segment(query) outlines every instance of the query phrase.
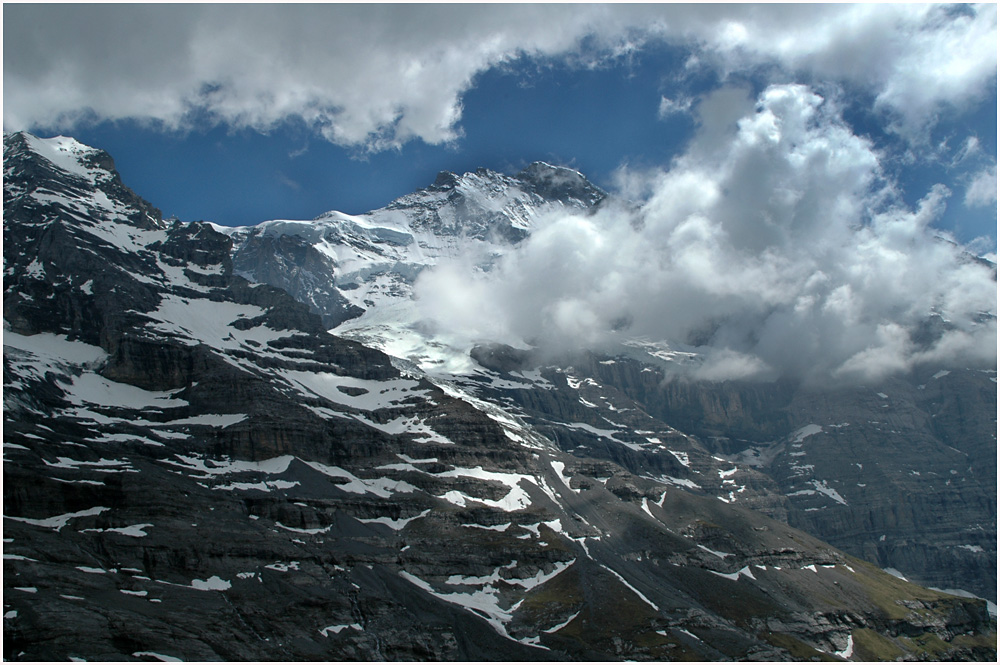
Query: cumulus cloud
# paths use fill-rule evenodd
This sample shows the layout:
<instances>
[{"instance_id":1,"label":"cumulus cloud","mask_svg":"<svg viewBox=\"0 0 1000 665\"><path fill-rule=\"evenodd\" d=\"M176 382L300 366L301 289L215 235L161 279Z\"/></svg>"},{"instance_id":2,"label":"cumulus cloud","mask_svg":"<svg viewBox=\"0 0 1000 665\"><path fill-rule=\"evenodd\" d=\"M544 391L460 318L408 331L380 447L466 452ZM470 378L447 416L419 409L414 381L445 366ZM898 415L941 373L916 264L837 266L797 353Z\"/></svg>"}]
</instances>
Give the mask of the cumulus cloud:
<instances>
[{"instance_id":1,"label":"cumulus cloud","mask_svg":"<svg viewBox=\"0 0 1000 665\"><path fill-rule=\"evenodd\" d=\"M9 5L4 10L4 125L7 130L70 126L85 119L139 118L173 129L207 121L266 131L282 121L301 121L332 142L374 150L393 148L415 139L438 145L461 137L462 95L474 85L476 75L517 57L560 58L585 66L636 52L648 44L667 43L689 49L691 63L739 72L773 66L786 81L790 71L831 78L868 90L895 119L900 131L919 132L944 108L960 106L980 98L996 75L996 6L828 5L733 6L701 5L251 5L70 5Z\"/></svg>"},{"instance_id":2,"label":"cumulus cloud","mask_svg":"<svg viewBox=\"0 0 1000 665\"><path fill-rule=\"evenodd\" d=\"M518 10L490 7L388 5L120 6L8 6L4 24L5 127L14 129L42 125L67 125L86 117L150 119L170 128L181 128L198 119L263 130L290 119L303 121L333 142L379 149L393 147L417 138L436 145L459 136L460 98L476 74L522 53L541 56L573 50L601 11L574 14L543 7Z\"/></svg>"},{"instance_id":3,"label":"cumulus cloud","mask_svg":"<svg viewBox=\"0 0 1000 665\"><path fill-rule=\"evenodd\" d=\"M903 205L871 142L851 132L834 102L801 85L774 85L752 100L740 88L717 91L697 105L702 116L698 136L668 169L618 174L627 191L646 193L637 206L609 204L592 215L561 215L542 219L533 235L486 272L473 260L449 272L429 271L419 279L415 291L429 321L450 316L444 323L451 332L463 330L453 313L464 306L471 321L464 331L474 338L518 337L552 349L609 348L632 337L667 341L683 350L699 352L704 360L687 370L704 379L770 379L788 375L814 381L871 381L927 363L996 362L996 286L994 271L931 227L941 217L951 192L942 185L933 186L914 209ZM729 121L734 101L742 116Z\"/></svg>"},{"instance_id":4,"label":"cumulus cloud","mask_svg":"<svg viewBox=\"0 0 1000 665\"><path fill-rule=\"evenodd\" d=\"M662 120L676 114L688 114L690 111L695 98L688 96L683 96L672 99L665 96L661 96L658 112L658 115Z\"/></svg>"},{"instance_id":5,"label":"cumulus cloud","mask_svg":"<svg viewBox=\"0 0 1000 665\"><path fill-rule=\"evenodd\" d=\"M994 163L992 166L980 172L973 177L967 188L964 201L967 206L978 206L983 207L992 205L995 206L997 202L997 170Z\"/></svg>"},{"instance_id":6,"label":"cumulus cloud","mask_svg":"<svg viewBox=\"0 0 1000 665\"><path fill-rule=\"evenodd\" d=\"M823 79L843 81L874 94L877 106L893 115L896 129L912 138L920 137L941 112L955 109L982 98L995 82L997 64L996 5L914 5L862 3L847 5L748 5L724 18L710 31L701 26L696 34L707 44L706 53L725 69L740 71L766 62L786 70L804 72Z\"/></svg>"}]
</instances>

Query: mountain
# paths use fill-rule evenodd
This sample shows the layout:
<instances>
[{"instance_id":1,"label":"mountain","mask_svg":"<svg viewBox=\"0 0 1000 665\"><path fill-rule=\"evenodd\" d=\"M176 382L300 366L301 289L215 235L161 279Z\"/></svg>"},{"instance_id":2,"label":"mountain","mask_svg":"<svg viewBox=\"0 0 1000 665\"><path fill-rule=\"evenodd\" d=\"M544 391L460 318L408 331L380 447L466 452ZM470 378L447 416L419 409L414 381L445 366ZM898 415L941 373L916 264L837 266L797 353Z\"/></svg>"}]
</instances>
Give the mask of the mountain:
<instances>
[{"instance_id":1,"label":"mountain","mask_svg":"<svg viewBox=\"0 0 1000 665\"><path fill-rule=\"evenodd\" d=\"M744 494L780 517L789 500L759 465L734 461L726 445L664 425L663 414L624 410L654 390L639 359L585 356L572 368L536 362L529 350L486 344L461 351L472 372L458 374L426 355L410 359L384 354L393 308L404 313L415 270L474 242L500 251L530 232L533 215L551 205L586 212L605 196L576 173L538 164L512 179L487 172L439 177L435 185L367 216L328 215L314 224L275 223L223 233L211 224L168 221L124 185L108 154L63 137L45 140L21 132L4 136L4 657L9 660L356 660L865 659L903 657L993 659L997 630L984 602L911 585L741 501ZM371 341L371 345L326 332L331 316ZM826 424L804 429L786 443L789 449L828 434ZM965 421L941 426L956 436L977 431ZM289 279L288 291L247 279ZM311 301L303 295L312 283L327 289ZM792 409L764 394L763 408ZM434 348L416 327L410 337ZM613 429L600 413L622 418Z\"/></svg>"},{"instance_id":2,"label":"mountain","mask_svg":"<svg viewBox=\"0 0 1000 665\"><path fill-rule=\"evenodd\" d=\"M236 272L249 280L281 287L320 316L329 329L388 302L404 302L411 297L413 281L422 269L468 254L471 247L488 264L530 233L535 217L555 211L588 211L607 196L577 172L536 162L512 178L483 169L460 176L446 172L440 173L432 186L394 201L388 207L357 217L333 211L311 221L276 220L249 227L215 227L234 239L233 261Z\"/></svg>"},{"instance_id":3,"label":"mountain","mask_svg":"<svg viewBox=\"0 0 1000 665\"><path fill-rule=\"evenodd\" d=\"M568 453L614 461L634 473L765 512L873 563L931 587L969 592L996 602L996 366L949 368L925 365L911 374L868 385L815 386L788 379L771 382L708 382L676 377L676 366L701 362L699 349L669 340L630 338L615 353L543 354L517 339L473 340L458 338L427 323L413 301L413 285L423 270L448 260L465 259L487 273L548 215L588 215L614 202L578 172L538 162L512 177L483 170L462 175L442 173L431 187L399 199L383 209L353 218L333 211L311 221L277 221L236 229L219 229L234 238L234 262L246 277L282 288L322 316L335 333L408 360L423 372L451 381L482 400L502 404ZM314 282L350 305L322 306ZM925 328L931 339L949 324L930 311Z\"/></svg>"}]
</instances>

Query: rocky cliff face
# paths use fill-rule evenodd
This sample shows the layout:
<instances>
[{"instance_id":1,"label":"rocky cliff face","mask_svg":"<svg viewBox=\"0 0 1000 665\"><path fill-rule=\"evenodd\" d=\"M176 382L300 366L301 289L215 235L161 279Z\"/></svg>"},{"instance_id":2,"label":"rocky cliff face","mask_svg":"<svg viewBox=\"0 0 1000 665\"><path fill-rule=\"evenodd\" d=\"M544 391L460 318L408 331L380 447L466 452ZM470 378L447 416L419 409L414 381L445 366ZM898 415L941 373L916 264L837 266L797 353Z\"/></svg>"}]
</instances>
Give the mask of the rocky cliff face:
<instances>
[{"instance_id":1,"label":"rocky cliff face","mask_svg":"<svg viewBox=\"0 0 1000 665\"><path fill-rule=\"evenodd\" d=\"M579 363L580 376L624 392L646 413L690 435L713 456L738 466L736 481L753 471L766 476L770 499L754 496L750 488L731 497L807 531L881 567L896 569L927 586L967 590L991 599L996 594L996 530L995 431L989 431L996 414L996 372L982 369L944 371L928 369L874 386L832 389L809 389L781 383L748 385L673 382L625 359ZM590 396L589 402L602 405L599 395Z\"/></svg>"},{"instance_id":2,"label":"rocky cliff face","mask_svg":"<svg viewBox=\"0 0 1000 665\"><path fill-rule=\"evenodd\" d=\"M789 503L774 480L751 465L732 463L707 444L643 413L630 414L629 427L610 431L586 402L607 397L606 411L626 408L629 387L603 389L581 371L551 366L531 371L517 353L483 349L477 374L448 380L354 341L328 334L320 317L279 289L246 281L234 266L232 240L209 225L169 222L123 186L108 156L68 139L43 140L22 134L5 136L4 265L4 652L6 660L126 659L351 660L787 659L838 656L865 660L880 657L994 658L995 626L983 602L932 591L903 582L781 521L717 498L715 486L776 506ZM572 180L548 183L549 196L580 200ZM368 239L396 237L371 224Z\"/></svg>"}]
</instances>

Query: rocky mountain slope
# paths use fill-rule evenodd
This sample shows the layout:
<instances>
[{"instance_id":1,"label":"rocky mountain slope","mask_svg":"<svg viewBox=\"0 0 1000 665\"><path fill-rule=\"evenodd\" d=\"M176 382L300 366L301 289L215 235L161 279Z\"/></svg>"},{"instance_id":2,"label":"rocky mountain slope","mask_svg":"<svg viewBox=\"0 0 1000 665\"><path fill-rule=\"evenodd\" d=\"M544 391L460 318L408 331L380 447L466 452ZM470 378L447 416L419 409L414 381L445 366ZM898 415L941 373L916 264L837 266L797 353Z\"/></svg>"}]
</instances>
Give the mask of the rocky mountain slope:
<instances>
[{"instance_id":1,"label":"rocky mountain slope","mask_svg":"<svg viewBox=\"0 0 1000 665\"><path fill-rule=\"evenodd\" d=\"M324 317L352 315L366 303L341 282L307 305L279 289L245 280L240 256L265 270L268 246L247 251L252 233L230 238L208 224L169 222L123 185L108 155L65 138L43 140L23 133L4 137L4 657L9 660L194 660L396 659L515 660L885 658L908 657L993 659L996 652L995 624L983 602L913 586L741 501L792 521L791 501L761 466L735 460L731 445L671 428L659 413L634 408L647 367L625 358L569 367L535 364L523 352L501 346L471 349L472 373L425 372L418 364L324 331L331 321L307 310L333 301ZM275 231L275 260L328 242L338 258L322 264L341 272L352 256L379 262L398 250L395 266L416 265L422 242L385 221L397 213L413 218L405 202L371 217L335 220L316 237ZM577 179L548 178L541 165L504 183L500 216L483 218L478 242L517 242L510 201L587 207L601 196ZM407 287L407 268L355 271L356 290L390 298ZM448 219L457 185L444 175L433 190L416 194L429 226ZM825 423L786 441L790 450L826 433ZM330 241L335 226L357 244ZM289 278L293 261L268 272Z\"/></svg>"},{"instance_id":2,"label":"rocky mountain slope","mask_svg":"<svg viewBox=\"0 0 1000 665\"><path fill-rule=\"evenodd\" d=\"M869 385L816 388L789 379L770 383L712 382L675 378L674 367L700 361L698 349L666 340L630 339L614 354L555 357L532 352L523 340L497 339L474 348L469 340L452 338L426 324L413 301L413 283L423 269L462 256L486 273L548 214L590 214L611 200L575 171L537 162L513 178L484 170L459 176L443 172L432 186L365 215L350 217L333 211L311 222L276 221L239 229L221 229L234 239L234 261L247 277L285 289L345 336L413 362L419 369L457 383L476 396L512 409L567 452L615 461L632 472L759 510L927 586L969 592L996 602L996 367L945 368L926 365L912 374ZM929 311L928 331L948 325Z\"/></svg>"}]
</instances>

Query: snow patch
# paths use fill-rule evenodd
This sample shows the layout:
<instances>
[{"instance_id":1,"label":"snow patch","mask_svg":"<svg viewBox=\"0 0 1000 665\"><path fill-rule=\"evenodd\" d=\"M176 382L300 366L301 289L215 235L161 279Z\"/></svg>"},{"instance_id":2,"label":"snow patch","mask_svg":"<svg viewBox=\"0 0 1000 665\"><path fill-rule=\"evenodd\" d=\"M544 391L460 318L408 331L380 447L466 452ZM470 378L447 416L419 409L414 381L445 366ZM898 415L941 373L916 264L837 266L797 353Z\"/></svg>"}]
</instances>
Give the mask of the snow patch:
<instances>
[{"instance_id":1,"label":"snow patch","mask_svg":"<svg viewBox=\"0 0 1000 665\"><path fill-rule=\"evenodd\" d=\"M551 634L557 632L571 623L580 613L580 611L579 610L563 622L551 628L542 631L542 632Z\"/></svg>"},{"instance_id":2,"label":"snow patch","mask_svg":"<svg viewBox=\"0 0 1000 665\"><path fill-rule=\"evenodd\" d=\"M806 438L823 432L822 426L815 424L809 424L797 430L792 435L792 443L801 443Z\"/></svg>"},{"instance_id":3,"label":"snow patch","mask_svg":"<svg viewBox=\"0 0 1000 665\"><path fill-rule=\"evenodd\" d=\"M225 428L243 421L248 418L248 414L203 414L196 416L188 417L169 421L164 423L154 423L157 425L167 427L186 425L200 425L209 426L217 428Z\"/></svg>"},{"instance_id":4,"label":"snow patch","mask_svg":"<svg viewBox=\"0 0 1000 665\"><path fill-rule=\"evenodd\" d=\"M753 580L757 580L747 565L734 573L723 573L709 569L707 571L713 574L736 582L740 576L745 576Z\"/></svg>"},{"instance_id":5,"label":"snow patch","mask_svg":"<svg viewBox=\"0 0 1000 665\"><path fill-rule=\"evenodd\" d=\"M278 479L274 480L260 481L255 483L243 482L234 482L224 485L216 485L211 488L212 490L231 491L242 491L255 490L267 492L274 490L288 489L300 485L299 481L287 481Z\"/></svg>"},{"instance_id":6,"label":"snow patch","mask_svg":"<svg viewBox=\"0 0 1000 665\"><path fill-rule=\"evenodd\" d=\"M527 591L543 584L561 573L575 563L575 559L568 561L555 563L551 572L547 573L540 571L530 578L508 578L503 581L513 585L521 586Z\"/></svg>"},{"instance_id":7,"label":"snow patch","mask_svg":"<svg viewBox=\"0 0 1000 665\"><path fill-rule=\"evenodd\" d=\"M19 517L4 515L4 519L10 519L16 521L46 528L50 528L58 531L67 525L70 520L81 517L98 515L111 509L107 507L99 506L85 510L54 516L49 518L37 519Z\"/></svg>"},{"instance_id":8,"label":"snow patch","mask_svg":"<svg viewBox=\"0 0 1000 665\"><path fill-rule=\"evenodd\" d=\"M399 481L388 478L362 479L339 467L328 466L321 463L302 460L307 465L329 477L347 480L349 482L336 484L339 489L347 492L359 494L373 494L382 498L387 498L397 493L412 493L417 491L416 487L404 481Z\"/></svg>"},{"instance_id":9,"label":"snow patch","mask_svg":"<svg viewBox=\"0 0 1000 665\"><path fill-rule=\"evenodd\" d=\"M564 475L565 465L562 461L551 461L551 465L562 483L564 484L566 488L575 493L580 493L581 489L573 489L570 485L570 477Z\"/></svg>"},{"instance_id":10,"label":"snow patch","mask_svg":"<svg viewBox=\"0 0 1000 665\"><path fill-rule=\"evenodd\" d=\"M464 508L470 500L509 512L520 510L531 505L531 500L528 494L520 485L521 481L526 481L531 484L538 486L536 480L531 476L524 474L486 471L481 467L473 468L456 468L433 475L444 478L449 477L468 477L496 481L507 485L510 489L506 496L498 500L473 497L456 490L449 491L438 497Z\"/></svg>"},{"instance_id":11,"label":"snow patch","mask_svg":"<svg viewBox=\"0 0 1000 665\"><path fill-rule=\"evenodd\" d=\"M615 571L603 564L597 564L613 575L628 588L655 611L659 611L658 606L650 600L629 583L625 578Z\"/></svg>"},{"instance_id":12,"label":"snow patch","mask_svg":"<svg viewBox=\"0 0 1000 665\"><path fill-rule=\"evenodd\" d=\"M386 517L382 517L366 519L356 518L361 522L367 524L375 523L387 526L391 529L398 531L403 529L406 525L415 520L427 516L431 511L428 509L415 516L407 518L393 519Z\"/></svg>"},{"instance_id":13,"label":"snow patch","mask_svg":"<svg viewBox=\"0 0 1000 665\"><path fill-rule=\"evenodd\" d=\"M362 624L355 623L351 624L345 624L326 626L318 631L325 637L328 637L330 633L337 634L346 629L363 630Z\"/></svg>"},{"instance_id":14,"label":"snow patch","mask_svg":"<svg viewBox=\"0 0 1000 665\"><path fill-rule=\"evenodd\" d=\"M397 405L409 397L417 395L426 396L428 391L418 390L419 382L406 379L396 379L384 381L369 380L323 372L309 372L293 370L282 370L278 373L295 387L341 405L368 412Z\"/></svg>"},{"instance_id":15,"label":"snow patch","mask_svg":"<svg viewBox=\"0 0 1000 665\"><path fill-rule=\"evenodd\" d=\"M103 528L84 529L80 532L98 532L115 533L130 537L144 537L148 535L144 529L154 526L150 523L139 524L123 527L118 527L102 529Z\"/></svg>"},{"instance_id":16,"label":"snow patch","mask_svg":"<svg viewBox=\"0 0 1000 665\"><path fill-rule=\"evenodd\" d=\"M81 158L97 153L95 149L85 145L70 137L58 136L46 139L24 133L23 136L32 152L42 157L61 170L90 182L94 182L95 172L100 172L99 169L88 167L81 162Z\"/></svg>"},{"instance_id":17,"label":"snow patch","mask_svg":"<svg viewBox=\"0 0 1000 665\"><path fill-rule=\"evenodd\" d=\"M513 523L507 523L498 525L488 526L477 524L462 524L461 526L469 528L477 528L479 529L496 531L500 532L505 531L511 527Z\"/></svg>"},{"instance_id":18,"label":"snow patch","mask_svg":"<svg viewBox=\"0 0 1000 665\"><path fill-rule=\"evenodd\" d=\"M834 489L829 487L826 480L810 480L811 484L815 487L816 491L831 498L842 505L848 505L847 501Z\"/></svg>"},{"instance_id":19,"label":"snow patch","mask_svg":"<svg viewBox=\"0 0 1000 665\"><path fill-rule=\"evenodd\" d=\"M701 489L699 485L689 479L677 478L669 476L664 477L664 482L674 485L691 489L699 490Z\"/></svg>"},{"instance_id":20,"label":"snow patch","mask_svg":"<svg viewBox=\"0 0 1000 665\"><path fill-rule=\"evenodd\" d=\"M271 564L264 565L265 568L277 571L278 572L287 572L291 570L299 571L299 561L292 561L288 563L278 562Z\"/></svg>"},{"instance_id":21,"label":"snow patch","mask_svg":"<svg viewBox=\"0 0 1000 665\"><path fill-rule=\"evenodd\" d=\"M655 520L657 518L653 514L649 506L649 501L647 497L643 497L642 508L649 516ZM665 498L665 493L664 496Z\"/></svg>"},{"instance_id":22,"label":"snow patch","mask_svg":"<svg viewBox=\"0 0 1000 665\"><path fill-rule=\"evenodd\" d=\"M150 651L138 651L132 653L132 657L152 657L162 662L183 662L182 659Z\"/></svg>"},{"instance_id":23,"label":"snow patch","mask_svg":"<svg viewBox=\"0 0 1000 665\"><path fill-rule=\"evenodd\" d=\"M853 654L854 644L853 635L848 634L847 646L843 650L835 652L834 655L844 659L850 659Z\"/></svg>"},{"instance_id":24,"label":"snow patch","mask_svg":"<svg viewBox=\"0 0 1000 665\"><path fill-rule=\"evenodd\" d=\"M231 588L231 581L221 579L217 576L212 576L206 580L195 579L191 581L191 588L208 591L225 591Z\"/></svg>"},{"instance_id":25,"label":"snow patch","mask_svg":"<svg viewBox=\"0 0 1000 665\"><path fill-rule=\"evenodd\" d=\"M457 605L486 620L497 633L506 638L516 641L508 633L504 625L512 620L512 609L505 609L501 608L497 590L489 585L470 593L443 593L435 591L430 584L405 571L400 571L399 575L414 585L439 599L449 603Z\"/></svg>"},{"instance_id":26,"label":"snow patch","mask_svg":"<svg viewBox=\"0 0 1000 665\"><path fill-rule=\"evenodd\" d=\"M697 547L718 557L723 559L727 557L735 556L734 554L713 550L703 545L699 544L698 543Z\"/></svg>"},{"instance_id":27,"label":"snow patch","mask_svg":"<svg viewBox=\"0 0 1000 665\"><path fill-rule=\"evenodd\" d=\"M275 521L275 526L288 531L301 534L315 535L328 532L331 529L332 525L320 528L309 528L307 529L291 527L285 525L278 521Z\"/></svg>"}]
</instances>

